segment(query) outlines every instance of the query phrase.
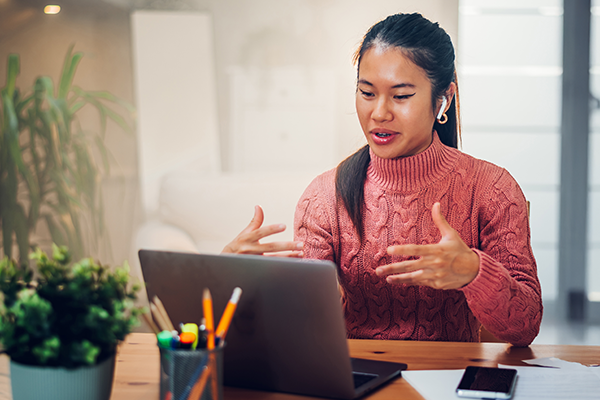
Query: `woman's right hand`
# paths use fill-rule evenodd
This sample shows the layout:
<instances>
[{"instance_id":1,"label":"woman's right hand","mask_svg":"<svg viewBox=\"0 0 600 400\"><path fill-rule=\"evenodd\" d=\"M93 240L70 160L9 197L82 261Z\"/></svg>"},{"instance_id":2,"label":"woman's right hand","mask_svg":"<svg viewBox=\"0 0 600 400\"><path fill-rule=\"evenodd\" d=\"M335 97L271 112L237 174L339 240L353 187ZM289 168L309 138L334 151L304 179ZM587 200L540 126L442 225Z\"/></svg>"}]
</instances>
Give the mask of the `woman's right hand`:
<instances>
[{"instance_id":1,"label":"woman's right hand","mask_svg":"<svg viewBox=\"0 0 600 400\"><path fill-rule=\"evenodd\" d=\"M222 253L245 254L249 254L273 256L303 258L303 242L280 242L260 243L260 240L271 235L283 232L287 227L283 224L270 225L262 227L264 219L264 214L262 209L258 204L255 209L254 217L246 228L231 242L222 250Z\"/></svg>"}]
</instances>

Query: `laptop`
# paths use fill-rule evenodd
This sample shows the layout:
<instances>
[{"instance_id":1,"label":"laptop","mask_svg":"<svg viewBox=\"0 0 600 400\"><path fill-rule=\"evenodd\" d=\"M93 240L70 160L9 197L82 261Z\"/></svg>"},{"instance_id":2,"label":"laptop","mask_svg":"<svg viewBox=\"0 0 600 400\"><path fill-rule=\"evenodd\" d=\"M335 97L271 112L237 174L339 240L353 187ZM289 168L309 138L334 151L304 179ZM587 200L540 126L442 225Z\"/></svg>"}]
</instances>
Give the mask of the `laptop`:
<instances>
[{"instance_id":1,"label":"laptop","mask_svg":"<svg viewBox=\"0 0 600 400\"><path fill-rule=\"evenodd\" d=\"M139 250L139 257L149 300L158 295L174 324L193 322L198 323L202 317L202 296L204 288L209 288L213 298L215 321L219 320L235 287L240 287L243 291L227 335L224 356L224 385L229 386L339 399L354 399L362 396L392 379L399 377L407 364L350 358L347 345L345 325L336 278L336 265L327 261L245 255L213 255L147 250Z\"/></svg>"}]
</instances>

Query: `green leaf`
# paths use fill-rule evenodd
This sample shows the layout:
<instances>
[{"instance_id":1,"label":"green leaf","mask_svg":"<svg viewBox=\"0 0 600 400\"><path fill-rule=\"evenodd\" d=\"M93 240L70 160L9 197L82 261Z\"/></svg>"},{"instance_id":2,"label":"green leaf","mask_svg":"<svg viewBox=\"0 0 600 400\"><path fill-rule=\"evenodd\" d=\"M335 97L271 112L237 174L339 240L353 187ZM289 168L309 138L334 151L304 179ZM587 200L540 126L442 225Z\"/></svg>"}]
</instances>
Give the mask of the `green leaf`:
<instances>
[{"instance_id":1,"label":"green leaf","mask_svg":"<svg viewBox=\"0 0 600 400\"><path fill-rule=\"evenodd\" d=\"M14 229L19 250L19 256L20 264L24 264L27 263L29 248L29 230L27 224L27 219L25 215L24 211L20 204L17 204L15 208L14 221Z\"/></svg>"},{"instance_id":2,"label":"green leaf","mask_svg":"<svg viewBox=\"0 0 600 400\"><path fill-rule=\"evenodd\" d=\"M110 166L108 154L108 150L104 145L104 143L100 137L96 136L95 139L96 145L100 153L102 161L103 161L104 170L108 173L110 173Z\"/></svg>"},{"instance_id":3,"label":"green leaf","mask_svg":"<svg viewBox=\"0 0 600 400\"><path fill-rule=\"evenodd\" d=\"M86 93L93 97L106 100L119 105L126 109L130 114L135 116L136 112L135 108L132 104L125 100L120 98L109 92L105 91L87 91Z\"/></svg>"},{"instance_id":4,"label":"green leaf","mask_svg":"<svg viewBox=\"0 0 600 400\"><path fill-rule=\"evenodd\" d=\"M35 90L34 97L35 95L36 100L41 101L45 100L47 97L54 98L54 90L53 83L50 77L42 76L37 78L34 86Z\"/></svg>"},{"instance_id":5,"label":"green leaf","mask_svg":"<svg viewBox=\"0 0 600 400\"><path fill-rule=\"evenodd\" d=\"M19 115L22 111L22 110L26 109L29 105L34 99L34 94L32 94L16 103L15 106L15 110L17 115Z\"/></svg>"},{"instance_id":6,"label":"green leaf","mask_svg":"<svg viewBox=\"0 0 600 400\"><path fill-rule=\"evenodd\" d=\"M69 111L72 115L74 114L87 104L85 101L84 101L81 100L74 103L70 106Z\"/></svg>"},{"instance_id":7,"label":"green leaf","mask_svg":"<svg viewBox=\"0 0 600 400\"><path fill-rule=\"evenodd\" d=\"M14 220L14 215L8 212L4 212L2 216L2 240L4 255L9 258L12 258L13 232Z\"/></svg>"},{"instance_id":8,"label":"green leaf","mask_svg":"<svg viewBox=\"0 0 600 400\"><path fill-rule=\"evenodd\" d=\"M59 89L57 98L62 99L66 99L69 92L71 88L72 83L78 64L83 56L83 54L79 52L72 55L74 45L71 45L66 55L64 64L59 85Z\"/></svg>"},{"instance_id":9,"label":"green leaf","mask_svg":"<svg viewBox=\"0 0 600 400\"><path fill-rule=\"evenodd\" d=\"M57 336L53 336L43 341L41 345L33 347L32 351L39 361L41 365L45 365L50 360L58 358L60 349L60 340Z\"/></svg>"},{"instance_id":10,"label":"green leaf","mask_svg":"<svg viewBox=\"0 0 600 400\"><path fill-rule=\"evenodd\" d=\"M48 214L44 214L43 217L50 232L52 240L55 243L62 244L66 244L66 239L64 234L59 225L54 221L53 216Z\"/></svg>"},{"instance_id":11,"label":"green leaf","mask_svg":"<svg viewBox=\"0 0 600 400\"><path fill-rule=\"evenodd\" d=\"M39 197L39 188L31 172L25 164L22 157L22 153L19 144L17 135L16 140L11 140L8 144L9 148L9 152L20 173L24 178L27 184L30 194L30 198L36 201Z\"/></svg>"},{"instance_id":12,"label":"green leaf","mask_svg":"<svg viewBox=\"0 0 600 400\"><path fill-rule=\"evenodd\" d=\"M16 84L16 78L20 72L20 68L19 55L17 54L9 54L7 62L7 71L6 84L5 89L8 96L12 99L15 90Z\"/></svg>"},{"instance_id":13,"label":"green leaf","mask_svg":"<svg viewBox=\"0 0 600 400\"><path fill-rule=\"evenodd\" d=\"M13 103L12 96L9 96L7 89L2 89L1 94L3 104L4 122L3 126L4 134L5 139L8 135L9 140L15 140L16 136L18 139L18 120L16 112Z\"/></svg>"},{"instance_id":14,"label":"green leaf","mask_svg":"<svg viewBox=\"0 0 600 400\"><path fill-rule=\"evenodd\" d=\"M129 126L129 125L123 117L112 110L106 107L104 107L104 112L108 117L119 125L125 132L130 133L130 134L134 132L133 128Z\"/></svg>"},{"instance_id":15,"label":"green leaf","mask_svg":"<svg viewBox=\"0 0 600 400\"><path fill-rule=\"evenodd\" d=\"M2 196L0 200L2 203L2 213L0 216L2 220L2 235L4 254L11 259L12 255L13 236L15 221L15 215L14 210L17 200L17 194L18 182L14 163L10 160L7 164L6 175L4 180L0 181L0 193Z\"/></svg>"}]
</instances>

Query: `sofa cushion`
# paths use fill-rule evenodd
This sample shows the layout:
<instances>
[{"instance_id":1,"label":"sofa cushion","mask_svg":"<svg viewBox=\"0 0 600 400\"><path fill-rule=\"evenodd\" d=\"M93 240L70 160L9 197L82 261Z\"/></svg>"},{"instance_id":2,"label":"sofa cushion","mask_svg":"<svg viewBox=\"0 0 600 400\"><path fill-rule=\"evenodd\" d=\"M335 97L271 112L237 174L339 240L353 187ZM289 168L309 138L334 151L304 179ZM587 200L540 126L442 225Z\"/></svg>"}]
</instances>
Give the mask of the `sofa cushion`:
<instances>
[{"instance_id":1,"label":"sofa cushion","mask_svg":"<svg viewBox=\"0 0 600 400\"><path fill-rule=\"evenodd\" d=\"M287 225L286 231L267 240L293 240L293 217L297 201L307 186L317 173L296 174L282 173L223 174L206 176L185 172L171 173L162 179L160 195L160 219L165 223L174 225L181 228L189 234L202 252L218 252L248 225L253 216L255 204L262 206L265 216L264 225L282 223Z\"/></svg>"}]
</instances>

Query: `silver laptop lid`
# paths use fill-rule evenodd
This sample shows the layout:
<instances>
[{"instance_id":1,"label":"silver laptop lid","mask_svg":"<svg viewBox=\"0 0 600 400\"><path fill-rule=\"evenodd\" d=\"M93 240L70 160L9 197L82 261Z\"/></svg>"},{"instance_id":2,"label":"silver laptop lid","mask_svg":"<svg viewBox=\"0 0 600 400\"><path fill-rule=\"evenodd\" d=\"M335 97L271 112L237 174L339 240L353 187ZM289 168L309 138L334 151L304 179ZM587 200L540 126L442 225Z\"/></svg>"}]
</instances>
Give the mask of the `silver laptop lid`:
<instances>
[{"instance_id":1,"label":"silver laptop lid","mask_svg":"<svg viewBox=\"0 0 600 400\"><path fill-rule=\"evenodd\" d=\"M234 288L240 286L243 292L226 339L224 366L224 385L327 397L350 399L356 397L339 294L337 289L335 264L327 261L313 261L257 256L227 255L209 255L141 250L139 255L149 300L155 295L161 299L174 324L193 322L198 323L202 317L202 292L205 287L209 288L213 297L215 320L219 319Z\"/></svg>"}]
</instances>

